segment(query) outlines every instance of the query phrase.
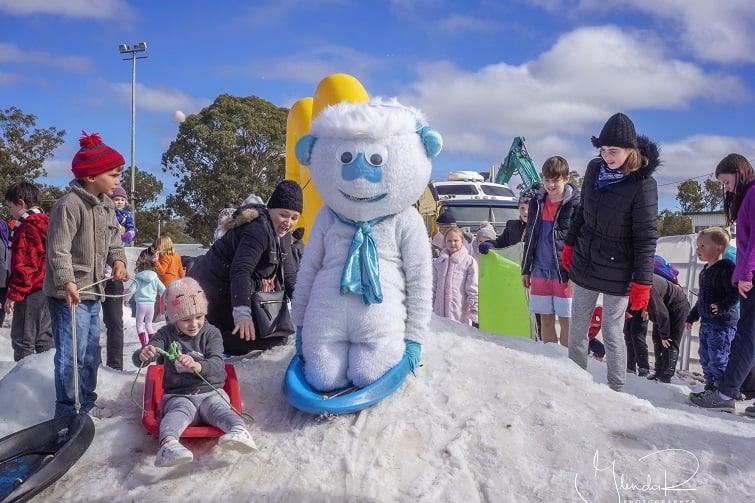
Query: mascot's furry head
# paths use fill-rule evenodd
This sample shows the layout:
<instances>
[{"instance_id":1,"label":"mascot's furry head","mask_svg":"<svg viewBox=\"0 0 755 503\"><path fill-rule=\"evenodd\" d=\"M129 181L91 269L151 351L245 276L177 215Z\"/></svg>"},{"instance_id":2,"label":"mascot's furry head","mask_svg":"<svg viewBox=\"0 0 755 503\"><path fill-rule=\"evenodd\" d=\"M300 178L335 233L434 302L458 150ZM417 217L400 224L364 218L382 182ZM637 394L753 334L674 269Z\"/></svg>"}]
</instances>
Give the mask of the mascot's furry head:
<instances>
[{"instance_id":1,"label":"mascot's furry head","mask_svg":"<svg viewBox=\"0 0 755 503\"><path fill-rule=\"evenodd\" d=\"M431 171L430 158L438 155L442 147L442 138L438 132L426 125L420 111L401 105L396 100L386 101L376 98L367 103L341 103L325 108L312 123L310 133L298 140L295 150L296 156L301 165L311 166L310 173L316 188L325 203L339 215L358 222L363 222L397 213L417 202L428 183Z\"/></svg>"}]
</instances>

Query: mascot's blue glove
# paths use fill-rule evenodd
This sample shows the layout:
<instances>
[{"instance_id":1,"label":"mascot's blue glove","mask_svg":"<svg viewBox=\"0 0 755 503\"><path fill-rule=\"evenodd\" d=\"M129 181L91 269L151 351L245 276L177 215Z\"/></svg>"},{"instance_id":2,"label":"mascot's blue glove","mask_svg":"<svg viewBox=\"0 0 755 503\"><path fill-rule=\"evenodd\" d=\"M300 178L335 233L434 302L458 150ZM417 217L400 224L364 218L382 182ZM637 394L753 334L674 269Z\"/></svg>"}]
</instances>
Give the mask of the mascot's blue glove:
<instances>
[{"instance_id":1,"label":"mascot's blue glove","mask_svg":"<svg viewBox=\"0 0 755 503\"><path fill-rule=\"evenodd\" d=\"M483 242L478 245L479 253L482 254L486 254L490 251L489 250L495 247L495 243L492 241L485 241L487 242Z\"/></svg>"},{"instance_id":2,"label":"mascot's blue glove","mask_svg":"<svg viewBox=\"0 0 755 503\"><path fill-rule=\"evenodd\" d=\"M302 330L302 326L297 326L296 329L296 337L295 342L296 354L298 355L302 355L302 335L301 337Z\"/></svg>"},{"instance_id":3,"label":"mascot's blue glove","mask_svg":"<svg viewBox=\"0 0 755 503\"><path fill-rule=\"evenodd\" d=\"M405 339L405 344L406 346L405 353L409 360L410 365L410 369L413 373L413 371L420 366L421 354L421 344L407 339Z\"/></svg>"}]
</instances>

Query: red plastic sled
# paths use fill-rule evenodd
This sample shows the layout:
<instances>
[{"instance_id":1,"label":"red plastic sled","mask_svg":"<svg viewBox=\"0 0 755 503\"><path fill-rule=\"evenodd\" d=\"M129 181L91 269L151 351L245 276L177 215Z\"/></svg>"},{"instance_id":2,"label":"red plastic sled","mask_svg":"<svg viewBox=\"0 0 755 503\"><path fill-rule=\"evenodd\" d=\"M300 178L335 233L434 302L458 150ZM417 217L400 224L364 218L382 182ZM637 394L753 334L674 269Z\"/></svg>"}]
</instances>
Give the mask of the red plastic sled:
<instances>
[{"instance_id":1,"label":"red plastic sled","mask_svg":"<svg viewBox=\"0 0 755 503\"><path fill-rule=\"evenodd\" d=\"M154 364L147 367L143 404L144 411L142 417L142 424L154 437L159 437L159 426L161 418L159 406L165 391L162 385L164 373L164 365ZM230 399L231 404L238 412L242 412L242 404L240 391L235 368L232 364L225 363L225 368L227 376L224 388ZM222 436L224 432L218 428L207 425L189 426L182 434L180 438L214 438Z\"/></svg>"}]
</instances>

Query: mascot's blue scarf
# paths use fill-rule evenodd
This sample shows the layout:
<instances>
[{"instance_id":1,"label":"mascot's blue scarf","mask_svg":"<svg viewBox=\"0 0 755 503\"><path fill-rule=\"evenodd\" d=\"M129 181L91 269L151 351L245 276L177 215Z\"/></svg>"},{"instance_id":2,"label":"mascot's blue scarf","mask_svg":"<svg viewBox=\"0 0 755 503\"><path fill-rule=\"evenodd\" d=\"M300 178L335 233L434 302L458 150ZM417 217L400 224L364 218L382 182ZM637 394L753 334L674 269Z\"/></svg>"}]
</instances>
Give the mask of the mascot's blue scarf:
<instances>
[{"instance_id":1,"label":"mascot's blue scarf","mask_svg":"<svg viewBox=\"0 0 755 503\"><path fill-rule=\"evenodd\" d=\"M356 222L340 215L331 209L335 217L343 223L356 227L356 229L343 270L340 291L342 295L350 292L362 295L362 300L365 305L382 303L383 297L379 276L379 265L377 247L372 234L372 226L384 220L386 216L379 217L366 222Z\"/></svg>"}]
</instances>

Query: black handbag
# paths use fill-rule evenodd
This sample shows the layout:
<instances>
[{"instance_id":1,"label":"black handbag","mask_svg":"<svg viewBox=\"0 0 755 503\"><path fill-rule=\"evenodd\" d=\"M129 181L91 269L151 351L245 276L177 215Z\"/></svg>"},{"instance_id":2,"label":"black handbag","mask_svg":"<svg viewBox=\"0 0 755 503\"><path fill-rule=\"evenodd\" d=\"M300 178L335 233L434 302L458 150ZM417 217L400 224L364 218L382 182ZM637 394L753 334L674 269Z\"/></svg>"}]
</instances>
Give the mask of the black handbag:
<instances>
[{"instance_id":1,"label":"black handbag","mask_svg":"<svg viewBox=\"0 0 755 503\"><path fill-rule=\"evenodd\" d=\"M285 296L285 291L283 289L269 292L256 291L252 293L251 306L253 321L256 335L256 339L262 339L274 337L286 337L294 333L295 330L291 318L288 302ZM283 277L282 268L279 268L281 275L281 286L283 283Z\"/></svg>"}]
</instances>

